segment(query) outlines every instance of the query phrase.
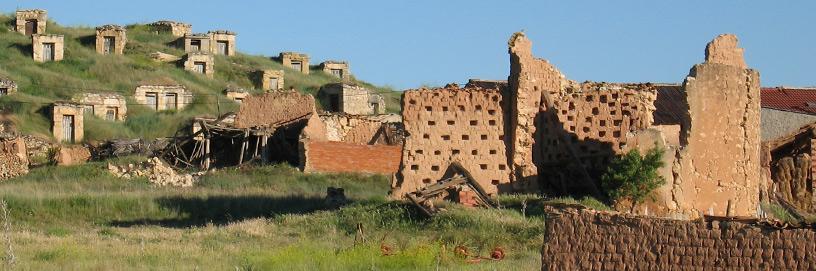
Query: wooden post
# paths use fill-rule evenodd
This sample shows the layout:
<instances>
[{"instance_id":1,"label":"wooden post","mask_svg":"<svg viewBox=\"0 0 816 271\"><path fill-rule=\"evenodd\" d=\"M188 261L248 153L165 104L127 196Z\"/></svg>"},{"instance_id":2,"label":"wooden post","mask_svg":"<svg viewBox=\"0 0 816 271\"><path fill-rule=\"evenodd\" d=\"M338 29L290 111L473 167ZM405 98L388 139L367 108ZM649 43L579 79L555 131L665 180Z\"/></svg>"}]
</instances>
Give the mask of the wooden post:
<instances>
[{"instance_id":1,"label":"wooden post","mask_svg":"<svg viewBox=\"0 0 816 271\"><path fill-rule=\"evenodd\" d=\"M245 152L248 147L248 139L249 129L245 130L244 135L242 139L241 152L240 151L239 165L238 163L239 166L243 164L244 156Z\"/></svg>"},{"instance_id":2,"label":"wooden post","mask_svg":"<svg viewBox=\"0 0 816 271\"><path fill-rule=\"evenodd\" d=\"M205 139L205 143L204 150L205 148L204 158L205 156L204 165L204 170L208 170L210 167L211 160L210 143L210 139L211 138L207 137Z\"/></svg>"}]
</instances>

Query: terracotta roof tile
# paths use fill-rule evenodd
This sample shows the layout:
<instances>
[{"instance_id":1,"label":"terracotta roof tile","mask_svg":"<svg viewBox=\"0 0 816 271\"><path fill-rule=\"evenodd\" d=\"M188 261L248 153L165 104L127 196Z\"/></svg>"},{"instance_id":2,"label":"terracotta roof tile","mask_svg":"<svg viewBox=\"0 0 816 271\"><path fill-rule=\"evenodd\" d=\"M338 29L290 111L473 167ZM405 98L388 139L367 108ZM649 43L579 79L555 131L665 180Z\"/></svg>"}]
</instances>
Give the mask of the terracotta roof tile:
<instances>
[{"instance_id":1,"label":"terracotta roof tile","mask_svg":"<svg viewBox=\"0 0 816 271\"><path fill-rule=\"evenodd\" d=\"M787 111L805 114L816 115L816 88L793 88L776 87L772 88L761 88L761 107L766 108Z\"/></svg>"}]
</instances>

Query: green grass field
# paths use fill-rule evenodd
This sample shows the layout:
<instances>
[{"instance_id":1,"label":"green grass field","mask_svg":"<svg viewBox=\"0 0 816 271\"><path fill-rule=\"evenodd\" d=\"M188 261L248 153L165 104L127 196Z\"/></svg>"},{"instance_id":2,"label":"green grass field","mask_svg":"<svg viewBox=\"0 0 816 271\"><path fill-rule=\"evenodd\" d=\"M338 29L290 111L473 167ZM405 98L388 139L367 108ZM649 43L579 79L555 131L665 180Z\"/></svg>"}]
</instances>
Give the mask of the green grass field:
<instances>
[{"instance_id":1,"label":"green grass field","mask_svg":"<svg viewBox=\"0 0 816 271\"><path fill-rule=\"evenodd\" d=\"M114 177L106 171L104 163L96 162L81 166L35 168L30 174L0 183L0 196L9 204L11 231L1 233L11 239L11 250L16 257L15 269L29 270L362 270L497 270L528 270L540 268L539 255L543 240L544 220L540 206L530 205L523 212L519 206L524 197L505 197L500 200L504 208L492 210L447 206L448 211L431 219L423 218L410 206L386 199L389 187L387 178L382 176L304 174L292 167L280 165L221 170L208 175L192 188L155 188L145 180L125 180ZM468 263L452 251L458 245L467 246L472 253L487 257L494 247L502 247L509 255L502 261L484 260L480 263ZM327 210L323 197L328 186L344 187L351 203L339 209ZM379 247L384 244L392 248L394 255L384 256ZM0 255L6 252L5 238L0 238ZM363 236L357 234L357 224L362 226ZM128 163L127 158L117 163Z\"/></svg>"},{"instance_id":2,"label":"green grass field","mask_svg":"<svg viewBox=\"0 0 816 271\"><path fill-rule=\"evenodd\" d=\"M253 89L249 74L258 69L285 69L285 88L293 87L302 92L314 94L324 84L340 80L321 71L314 71L308 75L286 68L269 57L241 54L232 57L216 56L214 80L187 72L173 64L155 62L149 58L150 54L159 51L183 57L184 52L173 45L175 38L168 34L156 34L143 25L127 25L128 42L123 56L97 54L94 49L95 29L88 27L66 27L49 20L47 33L65 35L65 58L62 62L36 63L31 59L31 38L8 30L13 22L13 16L0 14L0 76L8 77L17 82L19 89L18 94L0 98L0 108L14 113L13 119L21 133L50 137L50 119L46 112L48 107L53 101L70 99L79 92L112 92L124 95L128 101L128 120L123 123L110 122L93 117L86 117L86 141L116 138L152 138L170 136L192 117L202 115L216 115L237 109L237 105L221 93L229 85ZM196 95L193 104L178 112L155 112L136 103L132 96L140 80L168 77L186 86ZM385 95L388 112L399 112L399 93L385 87L379 87L354 79L357 82Z\"/></svg>"}]
</instances>

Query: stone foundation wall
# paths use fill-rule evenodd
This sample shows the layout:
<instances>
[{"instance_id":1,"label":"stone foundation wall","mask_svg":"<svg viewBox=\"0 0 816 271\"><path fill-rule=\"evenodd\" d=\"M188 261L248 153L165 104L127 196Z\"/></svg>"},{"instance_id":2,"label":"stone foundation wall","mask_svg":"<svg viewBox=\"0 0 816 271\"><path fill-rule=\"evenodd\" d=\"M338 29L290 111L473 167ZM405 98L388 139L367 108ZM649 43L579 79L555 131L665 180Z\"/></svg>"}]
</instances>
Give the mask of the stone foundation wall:
<instances>
[{"instance_id":1,"label":"stone foundation wall","mask_svg":"<svg viewBox=\"0 0 816 271\"><path fill-rule=\"evenodd\" d=\"M495 194L511 180L505 146L505 126L502 94L499 90L473 89L462 89L455 86L449 86L445 88L430 90L426 89L405 91L403 95L403 119L406 135L399 176L393 185L392 196L399 198L403 195L443 179L451 163L457 161L464 166L488 193Z\"/></svg>"},{"instance_id":2,"label":"stone foundation wall","mask_svg":"<svg viewBox=\"0 0 816 271\"><path fill-rule=\"evenodd\" d=\"M542 270L811 270L816 269L816 229L777 229L773 227L729 221L688 221L638 217L626 215L571 210L551 211L547 218L544 245L542 251Z\"/></svg>"},{"instance_id":3,"label":"stone foundation wall","mask_svg":"<svg viewBox=\"0 0 816 271\"><path fill-rule=\"evenodd\" d=\"M399 167L402 148L401 146L378 145L368 145L352 143L338 142L333 142L305 141L301 143L301 151L302 167L304 172L335 172L374 173L379 174L392 175L396 173Z\"/></svg>"}]
</instances>

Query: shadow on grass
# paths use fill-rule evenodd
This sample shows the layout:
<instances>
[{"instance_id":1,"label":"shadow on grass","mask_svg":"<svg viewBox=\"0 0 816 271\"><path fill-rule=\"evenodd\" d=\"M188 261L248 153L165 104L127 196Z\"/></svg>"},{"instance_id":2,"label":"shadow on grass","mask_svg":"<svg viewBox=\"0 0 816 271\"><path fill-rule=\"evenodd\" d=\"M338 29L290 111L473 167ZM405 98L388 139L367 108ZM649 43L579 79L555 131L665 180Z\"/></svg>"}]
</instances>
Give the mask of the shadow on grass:
<instances>
[{"instance_id":1,"label":"shadow on grass","mask_svg":"<svg viewBox=\"0 0 816 271\"><path fill-rule=\"evenodd\" d=\"M9 48L13 48L17 50L22 54L26 56L31 56L33 55L33 51L32 44L24 44L16 43L9 46L7 47Z\"/></svg>"},{"instance_id":2,"label":"shadow on grass","mask_svg":"<svg viewBox=\"0 0 816 271\"><path fill-rule=\"evenodd\" d=\"M146 225L155 225L165 227L183 228L201 226L211 224L219 226L254 218L272 218L287 214L305 214L327 209L323 198L317 197L292 196L284 197L259 196L215 196L211 197L170 197L155 199L161 207L177 213L177 218L153 219L149 218L125 221L111 221L109 226L126 227Z\"/></svg>"}]
</instances>

